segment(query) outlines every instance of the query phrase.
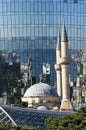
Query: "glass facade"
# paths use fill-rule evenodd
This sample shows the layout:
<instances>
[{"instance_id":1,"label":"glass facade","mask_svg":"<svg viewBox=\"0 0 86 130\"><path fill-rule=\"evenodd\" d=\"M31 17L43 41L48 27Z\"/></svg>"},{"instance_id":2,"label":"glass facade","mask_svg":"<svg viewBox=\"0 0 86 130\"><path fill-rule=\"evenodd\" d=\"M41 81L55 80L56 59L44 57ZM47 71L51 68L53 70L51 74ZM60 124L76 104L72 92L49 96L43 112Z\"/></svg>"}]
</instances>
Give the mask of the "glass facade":
<instances>
[{"instance_id":1,"label":"glass facade","mask_svg":"<svg viewBox=\"0 0 86 130\"><path fill-rule=\"evenodd\" d=\"M85 36L86 28L86 1L84 0L0 0L0 49L2 53L6 53L7 54L11 57L10 55L14 53L16 53L19 57L20 63L23 64L27 61L30 56L32 57L32 75L36 78L36 82L39 82L39 75L43 73L43 64L46 63L50 64L50 84L53 86L56 80L56 73L54 69L54 65L56 60L56 53L55 55L56 47L56 43L58 36L57 37L58 28L60 28L61 29L63 21L63 17L65 20L65 22L69 39L69 49L73 49L75 51L81 50L85 51L86 47L86 34ZM70 71L74 68L74 64L70 66L72 67L69 72L76 76L76 71ZM10 58L8 58L9 65L12 64L13 60L14 59Z\"/></svg>"}]
</instances>

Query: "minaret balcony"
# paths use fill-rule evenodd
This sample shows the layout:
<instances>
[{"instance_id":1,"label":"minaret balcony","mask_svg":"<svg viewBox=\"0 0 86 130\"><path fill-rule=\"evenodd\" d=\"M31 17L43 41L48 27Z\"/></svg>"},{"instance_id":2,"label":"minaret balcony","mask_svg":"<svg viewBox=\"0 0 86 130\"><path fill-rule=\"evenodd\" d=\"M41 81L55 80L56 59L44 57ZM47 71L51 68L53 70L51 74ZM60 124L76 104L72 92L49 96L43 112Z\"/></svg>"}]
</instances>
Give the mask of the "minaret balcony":
<instances>
[{"instance_id":1,"label":"minaret balcony","mask_svg":"<svg viewBox=\"0 0 86 130\"><path fill-rule=\"evenodd\" d=\"M69 59L71 58L65 57L61 57L60 60L60 64L69 64L71 60Z\"/></svg>"},{"instance_id":2,"label":"minaret balcony","mask_svg":"<svg viewBox=\"0 0 86 130\"><path fill-rule=\"evenodd\" d=\"M61 65L59 64L55 64L54 66L55 70L56 70L60 71L61 69Z\"/></svg>"}]
</instances>

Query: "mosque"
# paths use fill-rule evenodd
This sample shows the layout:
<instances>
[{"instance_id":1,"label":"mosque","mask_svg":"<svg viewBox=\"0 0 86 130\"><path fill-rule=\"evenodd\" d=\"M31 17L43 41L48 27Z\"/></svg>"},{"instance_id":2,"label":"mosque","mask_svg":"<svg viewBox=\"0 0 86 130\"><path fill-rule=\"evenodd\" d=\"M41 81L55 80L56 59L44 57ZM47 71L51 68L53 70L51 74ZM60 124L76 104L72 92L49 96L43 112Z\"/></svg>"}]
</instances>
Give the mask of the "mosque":
<instances>
[{"instance_id":1,"label":"mosque","mask_svg":"<svg viewBox=\"0 0 86 130\"><path fill-rule=\"evenodd\" d=\"M41 126L41 128L46 129L46 127L44 123L46 119L50 117L53 118L57 118L70 114L74 114L73 108L70 101L70 89L68 71L68 66L70 62L70 60L67 54L68 50L68 39L66 31L65 24L63 24L62 30L62 34L61 36L59 31L58 34L58 38L56 50L56 62L55 66L56 74L57 88L55 91L54 87L51 86L42 82L41 80L41 78L39 83L35 84L28 88L21 99L23 102L27 102L28 104L28 108L17 107L5 105L0 105L0 123L3 124L7 124L17 126L37 126Z\"/></svg>"},{"instance_id":2,"label":"mosque","mask_svg":"<svg viewBox=\"0 0 86 130\"><path fill-rule=\"evenodd\" d=\"M70 92L69 79L68 70L68 66L70 62L70 59L67 54L68 54L68 38L66 30L65 24L64 22L62 29L62 33L61 36L59 31L58 34L58 39L56 49L56 62L55 66L56 74L57 80L56 78L57 84L57 91L51 86L47 84L41 82L33 85L27 89L24 95L21 99L23 102L27 102L28 103L28 107L35 108L39 110L49 110L47 109L52 110L70 111L74 109L73 108L70 101Z\"/></svg>"}]
</instances>

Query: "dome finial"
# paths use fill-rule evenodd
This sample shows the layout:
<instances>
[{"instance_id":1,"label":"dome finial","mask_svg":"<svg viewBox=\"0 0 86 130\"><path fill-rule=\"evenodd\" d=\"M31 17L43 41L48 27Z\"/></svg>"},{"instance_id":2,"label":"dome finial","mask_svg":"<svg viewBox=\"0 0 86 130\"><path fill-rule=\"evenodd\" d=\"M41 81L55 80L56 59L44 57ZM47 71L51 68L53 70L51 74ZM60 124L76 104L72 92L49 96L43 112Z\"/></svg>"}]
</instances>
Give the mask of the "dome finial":
<instances>
[{"instance_id":1,"label":"dome finial","mask_svg":"<svg viewBox=\"0 0 86 130\"><path fill-rule=\"evenodd\" d=\"M43 81L43 77L42 74L39 75L40 83L44 82Z\"/></svg>"}]
</instances>

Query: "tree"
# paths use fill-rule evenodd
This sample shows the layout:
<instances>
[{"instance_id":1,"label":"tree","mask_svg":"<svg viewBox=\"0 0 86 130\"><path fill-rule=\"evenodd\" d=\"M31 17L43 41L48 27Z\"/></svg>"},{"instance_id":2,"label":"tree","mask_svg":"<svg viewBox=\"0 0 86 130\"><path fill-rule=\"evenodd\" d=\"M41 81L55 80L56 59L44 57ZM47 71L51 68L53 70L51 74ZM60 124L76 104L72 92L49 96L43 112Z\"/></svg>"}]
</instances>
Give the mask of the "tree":
<instances>
[{"instance_id":1,"label":"tree","mask_svg":"<svg viewBox=\"0 0 86 130\"><path fill-rule=\"evenodd\" d=\"M45 120L45 123L48 130L85 130L86 128L86 107L84 107L80 109L77 113L63 116L63 117L56 119L58 118L49 118Z\"/></svg>"}]
</instances>

